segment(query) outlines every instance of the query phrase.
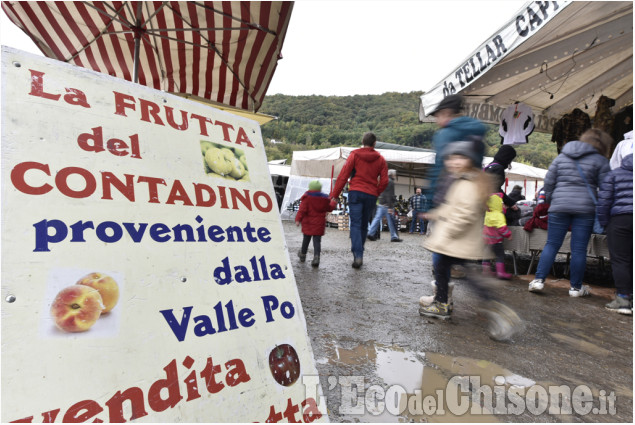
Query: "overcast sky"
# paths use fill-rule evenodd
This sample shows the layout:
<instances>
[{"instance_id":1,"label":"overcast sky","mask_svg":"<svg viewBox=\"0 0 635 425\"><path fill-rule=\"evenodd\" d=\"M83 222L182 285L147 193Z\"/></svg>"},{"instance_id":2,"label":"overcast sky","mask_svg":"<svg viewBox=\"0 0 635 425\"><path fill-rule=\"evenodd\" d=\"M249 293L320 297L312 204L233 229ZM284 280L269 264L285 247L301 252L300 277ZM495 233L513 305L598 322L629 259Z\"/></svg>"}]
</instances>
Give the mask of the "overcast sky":
<instances>
[{"instance_id":1,"label":"overcast sky","mask_svg":"<svg viewBox=\"0 0 635 425\"><path fill-rule=\"evenodd\" d=\"M517 0L477 1L470 0L376 1L354 0L300 0L295 3L280 60L267 94L308 95L330 95L381 94L387 92L427 91L447 75L521 9L526 2ZM4 12L0 12L0 43L34 53L40 53L30 39L8 20Z\"/></svg>"}]
</instances>

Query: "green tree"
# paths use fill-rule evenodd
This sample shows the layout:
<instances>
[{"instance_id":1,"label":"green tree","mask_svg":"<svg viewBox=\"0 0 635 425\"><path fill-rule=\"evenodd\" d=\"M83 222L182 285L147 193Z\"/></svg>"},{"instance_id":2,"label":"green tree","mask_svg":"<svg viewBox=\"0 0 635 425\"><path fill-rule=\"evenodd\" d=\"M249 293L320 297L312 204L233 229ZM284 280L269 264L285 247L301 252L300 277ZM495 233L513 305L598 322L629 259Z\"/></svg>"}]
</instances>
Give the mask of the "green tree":
<instances>
[{"instance_id":1,"label":"green tree","mask_svg":"<svg viewBox=\"0 0 635 425\"><path fill-rule=\"evenodd\" d=\"M374 131L380 141L385 142L428 149L432 148L432 138L437 128L434 123L420 123L418 117L419 99L423 92L416 91L408 93L400 93L390 92L379 95L331 96L292 96L280 95L266 96L260 111L278 118L262 126L262 132L266 145L265 151L269 160L286 158L289 163L294 150L318 149L336 146L359 146L363 134L368 131ZM515 146L518 154L516 161L543 168L547 168L556 155L555 143L550 142L550 135L538 133L534 133L529 136L529 144ZM500 138L497 125L489 125L485 140L487 156L494 156L500 146ZM282 140L282 144L268 145L269 139Z\"/></svg>"}]
</instances>

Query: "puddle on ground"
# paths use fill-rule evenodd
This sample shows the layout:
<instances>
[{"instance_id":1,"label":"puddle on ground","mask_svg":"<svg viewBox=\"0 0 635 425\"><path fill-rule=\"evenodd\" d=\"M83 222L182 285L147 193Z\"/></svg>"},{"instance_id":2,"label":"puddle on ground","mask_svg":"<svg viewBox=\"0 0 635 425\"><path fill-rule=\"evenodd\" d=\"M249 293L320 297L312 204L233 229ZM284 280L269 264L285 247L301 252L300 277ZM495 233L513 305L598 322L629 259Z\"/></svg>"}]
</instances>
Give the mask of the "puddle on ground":
<instances>
[{"instance_id":1,"label":"puddle on ground","mask_svg":"<svg viewBox=\"0 0 635 425\"><path fill-rule=\"evenodd\" d=\"M358 396L363 404L364 395L368 395L369 387L379 385L387 395L392 387L394 399L392 412L385 406L378 406L375 402L384 400L382 396L377 399L371 397L362 415L339 412L348 420L373 423L421 422L495 422L508 417L499 415L514 413L501 411L497 401L497 391L505 397L502 406L512 407L510 392L522 395L531 391L541 405L550 406L550 395L536 389L549 389L552 398L559 395L570 403L572 394L566 389L576 382L562 376L563 383L570 382L567 386L553 382L538 382L515 373L491 361L429 352L414 352L395 345L389 346L371 341L349 349L341 347L334 342L326 345L327 357L318 359L316 363L349 366L365 370L372 369L379 379L375 379L370 373L364 372L366 393L359 391ZM575 343L577 349L597 355L605 354L603 348L559 334L550 334L557 340L571 344ZM563 414L552 414L544 412L558 421L570 422L574 420L574 416ZM632 397L632 391L620 388L622 394ZM463 407L458 410L448 409L449 405ZM492 402L486 402L491 388ZM329 388L325 395L330 391L338 391L338 388ZM591 388L593 394L597 397L598 390ZM472 377L472 384L468 385L467 377Z\"/></svg>"},{"instance_id":2,"label":"puddle on ground","mask_svg":"<svg viewBox=\"0 0 635 425\"><path fill-rule=\"evenodd\" d=\"M407 350L397 346L389 346L370 342L349 349L343 348L334 343L327 345L328 358L317 359L317 363L349 366L372 367L383 383L366 378L366 387L379 384L386 391L393 386L401 387L396 391L398 402L396 408L398 414L391 414L387 410L370 406L363 415L349 415L362 422L498 422L498 419L490 407L491 403L482 408L480 404L474 405L470 399L466 397L466 391L476 391L468 386L466 380L463 386L451 378L455 376L466 376L479 377L481 386L504 388L506 392L511 388L518 390L530 387L537 382L519 375L494 363L484 360L444 355L437 353L420 353ZM459 411L452 412L446 407L450 405L466 406ZM497 407L494 398L492 407Z\"/></svg>"}]
</instances>

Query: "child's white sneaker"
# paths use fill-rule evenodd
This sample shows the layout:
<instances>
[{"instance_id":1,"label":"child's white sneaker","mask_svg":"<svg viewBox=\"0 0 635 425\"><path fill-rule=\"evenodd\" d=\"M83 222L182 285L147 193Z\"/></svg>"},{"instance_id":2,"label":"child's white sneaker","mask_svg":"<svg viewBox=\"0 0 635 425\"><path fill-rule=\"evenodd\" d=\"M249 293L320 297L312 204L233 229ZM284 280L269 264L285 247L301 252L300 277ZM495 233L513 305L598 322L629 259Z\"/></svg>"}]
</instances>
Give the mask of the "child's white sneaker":
<instances>
[{"instance_id":1,"label":"child's white sneaker","mask_svg":"<svg viewBox=\"0 0 635 425\"><path fill-rule=\"evenodd\" d=\"M589 286L585 285L582 285L580 289L572 288L569 291L569 296L572 297L581 297L590 295L590 290Z\"/></svg>"},{"instance_id":2,"label":"child's white sneaker","mask_svg":"<svg viewBox=\"0 0 635 425\"><path fill-rule=\"evenodd\" d=\"M432 304L437 293L437 289L436 280L431 280L430 284L433 288L433 295L429 296L423 296L419 298L419 303L421 307L426 307ZM449 309L452 310L453 308L453 304L452 293L455 285L453 282L449 282L448 289L448 301Z\"/></svg>"},{"instance_id":3,"label":"child's white sneaker","mask_svg":"<svg viewBox=\"0 0 635 425\"><path fill-rule=\"evenodd\" d=\"M543 290L544 286L544 279L533 279L529 284L528 290L531 292L538 292Z\"/></svg>"}]
</instances>

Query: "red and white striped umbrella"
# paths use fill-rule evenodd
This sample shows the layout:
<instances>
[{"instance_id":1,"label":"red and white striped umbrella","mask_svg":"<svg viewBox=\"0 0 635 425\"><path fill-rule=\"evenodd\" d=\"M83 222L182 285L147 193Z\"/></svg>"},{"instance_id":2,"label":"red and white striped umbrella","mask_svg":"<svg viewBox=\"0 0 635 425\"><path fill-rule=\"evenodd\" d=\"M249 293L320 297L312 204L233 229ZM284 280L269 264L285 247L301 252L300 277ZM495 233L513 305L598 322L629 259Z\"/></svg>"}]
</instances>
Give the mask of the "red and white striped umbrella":
<instances>
[{"instance_id":1,"label":"red and white striped umbrella","mask_svg":"<svg viewBox=\"0 0 635 425\"><path fill-rule=\"evenodd\" d=\"M11 20L29 35L46 56L172 93L184 94L254 112L260 107L277 65L293 7L293 2L189 1L111 1L82 1L54 2L2 1L2 8Z\"/></svg>"}]
</instances>

